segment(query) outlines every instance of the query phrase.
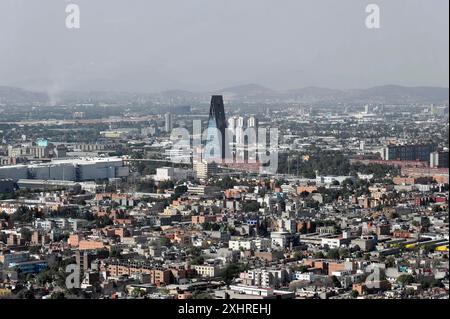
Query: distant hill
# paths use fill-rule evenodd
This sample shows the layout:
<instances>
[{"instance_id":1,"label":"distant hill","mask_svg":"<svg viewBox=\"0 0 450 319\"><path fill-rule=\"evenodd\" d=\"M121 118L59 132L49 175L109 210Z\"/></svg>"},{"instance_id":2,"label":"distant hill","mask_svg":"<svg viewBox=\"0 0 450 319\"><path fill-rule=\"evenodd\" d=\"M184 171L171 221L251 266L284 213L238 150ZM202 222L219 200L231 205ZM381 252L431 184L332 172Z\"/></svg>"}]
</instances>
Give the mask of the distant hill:
<instances>
[{"instance_id":1,"label":"distant hill","mask_svg":"<svg viewBox=\"0 0 450 319\"><path fill-rule=\"evenodd\" d=\"M256 84L247 84L245 85L235 86L214 91L215 94L232 95L239 97L256 97L261 96L274 95L279 94L273 90L263 86Z\"/></svg>"},{"instance_id":2,"label":"distant hill","mask_svg":"<svg viewBox=\"0 0 450 319\"><path fill-rule=\"evenodd\" d=\"M285 95L287 99L293 99L305 102L337 102L370 103L390 103L394 104L423 103L441 103L448 102L449 98L449 92L448 88L432 87L408 87L393 85L388 85L384 86L379 86L366 89L342 90L337 90L326 88L322 88L312 87L287 91Z\"/></svg>"},{"instance_id":3,"label":"distant hill","mask_svg":"<svg viewBox=\"0 0 450 319\"><path fill-rule=\"evenodd\" d=\"M144 93L118 92L105 92L97 91L87 92L65 91L55 94L51 97L56 101L64 103L80 102L93 103L97 102L112 103L126 103L132 101L156 101L161 103L182 104L201 102L208 102L211 95L217 94L224 95L225 99L229 101L256 102L286 102L309 103L381 103L385 104L448 103L449 99L449 89L440 87L409 87L394 85L379 86L365 89L341 90L317 87L309 87L284 91L278 91L256 84L247 84L206 92L193 92L182 90L169 90L154 94ZM46 93L35 92L13 87L0 87L0 103L12 103L16 104L27 103L45 103L50 100Z\"/></svg>"},{"instance_id":4,"label":"distant hill","mask_svg":"<svg viewBox=\"0 0 450 319\"><path fill-rule=\"evenodd\" d=\"M325 102L330 103L337 102L360 103L390 103L394 104L423 103L444 103L449 101L449 92L448 88L434 87L409 87L394 85L379 86L366 89L342 90L318 87L308 87L281 92L273 90L269 88L255 84L244 85L227 88L220 90L214 91L213 94L224 94L228 99L237 100L254 100L254 102L271 100L284 101L294 101L308 103L316 103Z\"/></svg>"},{"instance_id":5,"label":"distant hill","mask_svg":"<svg viewBox=\"0 0 450 319\"><path fill-rule=\"evenodd\" d=\"M449 101L449 88L433 87L407 87L395 85L387 85L385 86L379 86L363 90L356 90L350 91L350 98L357 100L381 102L382 103L437 103Z\"/></svg>"},{"instance_id":6,"label":"distant hill","mask_svg":"<svg viewBox=\"0 0 450 319\"><path fill-rule=\"evenodd\" d=\"M47 94L39 92L35 92L22 89L13 87L0 86L0 103L28 104L29 103L46 103L49 99Z\"/></svg>"},{"instance_id":7,"label":"distant hill","mask_svg":"<svg viewBox=\"0 0 450 319\"><path fill-rule=\"evenodd\" d=\"M342 98L346 96L346 92L339 90L326 88L316 87L308 87L299 89L286 91L284 94L288 99L321 100L337 99Z\"/></svg>"},{"instance_id":8,"label":"distant hill","mask_svg":"<svg viewBox=\"0 0 450 319\"><path fill-rule=\"evenodd\" d=\"M153 94L154 97L157 97L161 99L173 99L177 100L184 99L197 99L201 94L184 90L167 90L169 91L164 91L158 94Z\"/></svg>"}]
</instances>

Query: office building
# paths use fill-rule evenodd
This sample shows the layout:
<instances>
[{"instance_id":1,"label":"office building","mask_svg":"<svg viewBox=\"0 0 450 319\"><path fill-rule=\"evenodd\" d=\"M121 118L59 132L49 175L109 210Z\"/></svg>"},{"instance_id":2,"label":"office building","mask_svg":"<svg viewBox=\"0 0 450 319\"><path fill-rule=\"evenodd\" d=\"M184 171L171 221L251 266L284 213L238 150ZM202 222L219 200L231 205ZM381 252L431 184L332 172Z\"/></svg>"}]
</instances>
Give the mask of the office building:
<instances>
[{"instance_id":1,"label":"office building","mask_svg":"<svg viewBox=\"0 0 450 319\"><path fill-rule=\"evenodd\" d=\"M419 161L430 162L430 154L437 151L437 145L429 144L424 145L389 145L383 149L383 160L392 161L390 160L411 161Z\"/></svg>"},{"instance_id":2,"label":"office building","mask_svg":"<svg viewBox=\"0 0 450 319\"><path fill-rule=\"evenodd\" d=\"M430 167L433 168L449 168L449 152L447 151L437 151L439 152L434 152L430 154Z\"/></svg>"},{"instance_id":3,"label":"office building","mask_svg":"<svg viewBox=\"0 0 450 319\"><path fill-rule=\"evenodd\" d=\"M227 127L227 123L225 115L223 97L219 95L214 95L216 96L212 96L210 110L209 115L206 145L205 153L203 158L209 161L220 161L224 159L226 155L225 144L225 136Z\"/></svg>"},{"instance_id":4,"label":"office building","mask_svg":"<svg viewBox=\"0 0 450 319\"><path fill-rule=\"evenodd\" d=\"M172 114L168 113L166 113L165 116L165 132L170 133L172 131L173 127L173 121Z\"/></svg>"},{"instance_id":5,"label":"office building","mask_svg":"<svg viewBox=\"0 0 450 319\"><path fill-rule=\"evenodd\" d=\"M248 118L247 123L247 127L250 128L258 128L258 125L259 123L257 118L253 116L252 116Z\"/></svg>"},{"instance_id":6,"label":"office building","mask_svg":"<svg viewBox=\"0 0 450 319\"><path fill-rule=\"evenodd\" d=\"M218 171L218 167L216 163L212 162L213 163L209 163L206 161L203 161L199 162L194 162L193 167L195 173L197 178L201 179L205 179L210 177L217 173Z\"/></svg>"}]
</instances>

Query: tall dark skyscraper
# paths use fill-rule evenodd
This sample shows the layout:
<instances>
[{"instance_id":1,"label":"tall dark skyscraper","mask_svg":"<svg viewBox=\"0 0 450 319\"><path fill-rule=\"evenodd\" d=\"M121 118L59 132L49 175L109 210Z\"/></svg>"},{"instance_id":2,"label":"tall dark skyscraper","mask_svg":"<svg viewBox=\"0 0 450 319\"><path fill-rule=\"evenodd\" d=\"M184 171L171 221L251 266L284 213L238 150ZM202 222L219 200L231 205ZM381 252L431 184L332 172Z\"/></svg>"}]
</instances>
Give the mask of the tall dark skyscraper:
<instances>
[{"instance_id":1,"label":"tall dark skyscraper","mask_svg":"<svg viewBox=\"0 0 450 319\"><path fill-rule=\"evenodd\" d=\"M212 145L213 140L220 141L221 157L222 160L225 159L225 153L226 155L225 146L225 136L226 132L227 124L224 107L223 96L218 95L214 95L211 100L211 104L210 108L208 126L208 139L206 143L207 149L215 146L216 149L218 149L219 145ZM210 153L205 154L205 159L209 159L212 157L219 158L218 154L211 155ZM216 129L220 132L220 136L216 136L215 132L218 132L214 129Z\"/></svg>"}]
</instances>

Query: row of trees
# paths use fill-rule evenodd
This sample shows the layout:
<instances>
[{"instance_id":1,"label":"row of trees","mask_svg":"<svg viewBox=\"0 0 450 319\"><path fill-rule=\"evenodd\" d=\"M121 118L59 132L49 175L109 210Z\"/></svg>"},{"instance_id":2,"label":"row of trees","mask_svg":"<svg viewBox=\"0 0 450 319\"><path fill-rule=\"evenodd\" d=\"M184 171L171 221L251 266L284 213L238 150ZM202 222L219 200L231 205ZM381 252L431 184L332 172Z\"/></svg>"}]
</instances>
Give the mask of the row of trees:
<instances>
[{"instance_id":1,"label":"row of trees","mask_svg":"<svg viewBox=\"0 0 450 319\"><path fill-rule=\"evenodd\" d=\"M366 165L358 163L351 164L349 158L341 152L329 151L322 151L320 150L312 154L295 153L293 154L280 154L279 159L279 172L285 174L290 173L312 179L316 177L316 173L323 175L344 175L355 176L359 173L364 174L373 174L375 180L379 180L384 179L386 175L397 176L400 172L398 168L391 166L373 163ZM303 160L305 155L309 156L309 160Z\"/></svg>"},{"instance_id":2,"label":"row of trees","mask_svg":"<svg viewBox=\"0 0 450 319\"><path fill-rule=\"evenodd\" d=\"M34 210L24 206L22 206L17 209L15 213L9 215L4 212L0 212L0 219L3 219L19 223L29 223L33 222L36 218L43 218L44 216L43 212L42 212L38 210Z\"/></svg>"}]
</instances>

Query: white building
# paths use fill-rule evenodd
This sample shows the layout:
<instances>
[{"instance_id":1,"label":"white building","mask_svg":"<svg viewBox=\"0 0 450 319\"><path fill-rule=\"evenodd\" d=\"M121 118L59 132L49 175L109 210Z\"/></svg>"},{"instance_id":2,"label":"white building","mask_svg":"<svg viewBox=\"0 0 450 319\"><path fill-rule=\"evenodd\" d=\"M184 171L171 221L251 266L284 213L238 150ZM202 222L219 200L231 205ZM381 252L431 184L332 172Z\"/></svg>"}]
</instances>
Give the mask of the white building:
<instances>
[{"instance_id":1,"label":"white building","mask_svg":"<svg viewBox=\"0 0 450 319\"><path fill-rule=\"evenodd\" d=\"M154 180L159 182L160 181L169 181L173 180L175 176L174 169L175 168L169 167L165 167L161 168L157 168L156 173L155 177L154 175Z\"/></svg>"},{"instance_id":2,"label":"white building","mask_svg":"<svg viewBox=\"0 0 450 319\"><path fill-rule=\"evenodd\" d=\"M207 278L214 277L218 276L220 269L215 265L196 265L195 264L194 269L197 273L199 275L204 278Z\"/></svg>"},{"instance_id":3,"label":"white building","mask_svg":"<svg viewBox=\"0 0 450 319\"><path fill-rule=\"evenodd\" d=\"M294 280L307 281L312 282L310 281L314 281L315 277L315 274L311 272L309 273L302 273L298 271L293 274L293 276Z\"/></svg>"},{"instance_id":4,"label":"white building","mask_svg":"<svg viewBox=\"0 0 450 319\"><path fill-rule=\"evenodd\" d=\"M166 113L165 116L165 132L170 133L172 130L173 126L172 119L172 115L170 113Z\"/></svg>"},{"instance_id":5,"label":"white building","mask_svg":"<svg viewBox=\"0 0 450 319\"><path fill-rule=\"evenodd\" d=\"M254 240L253 240L256 250L266 250L271 248L271 240L267 238L258 238Z\"/></svg>"},{"instance_id":6,"label":"white building","mask_svg":"<svg viewBox=\"0 0 450 319\"><path fill-rule=\"evenodd\" d=\"M203 161L199 162L194 162L193 164L193 168L196 174L197 178L201 179L205 179L217 173L218 169L218 167L216 163L209 163L206 161Z\"/></svg>"},{"instance_id":7,"label":"white building","mask_svg":"<svg viewBox=\"0 0 450 319\"><path fill-rule=\"evenodd\" d=\"M334 182L338 182L340 184L346 180L349 179L353 180L356 179L352 176L317 176L316 179L316 184L325 184L330 185L334 183Z\"/></svg>"},{"instance_id":8,"label":"white building","mask_svg":"<svg viewBox=\"0 0 450 319\"><path fill-rule=\"evenodd\" d=\"M271 232L271 244L272 248L283 248L287 247L288 241L288 237L289 239L290 235L288 232Z\"/></svg>"},{"instance_id":9,"label":"white building","mask_svg":"<svg viewBox=\"0 0 450 319\"><path fill-rule=\"evenodd\" d=\"M228 127L230 130L234 130L236 127L236 122L234 117L230 117L227 122L228 122Z\"/></svg>"},{"instance_id":10,"label":"white building","mask_svg":"<svg viewBox=\"0 0 450 319\"><path fill-rule=\"evenodd\" d=\"M121 158L114 157L102 158L82 158L63 160L57 159L47 163L27 165L20 165L0 167L0 179L9 178L15 181L22 179L58 180L63 181L89 181L127 177L129 174L129 168L126 166Z\"/></svg>"},{"instance_id":11,"label":"white building","mask_svg":"<svg viewBox=\"0 0 450 319\"><path fill-rule=\"evenodd\" d=\"M253 244L252 246L252 241L248 240L242 240L244 241L238 240L230 240L229 243L229 248L235 251L243 249L244 250L250 250L254 248Z\"/></svg>"},{"instance_id":12,"label":"white building","mask_svg":"<svg viewBox=\"0 0 450 319\"><path fill-rule=\"evenodd\" d=\"M55 227L55 223L53 221L45 219L41 219L39 218L34 221L35 227L35 228L40 229L42 229L46 231L49 231Z\"/></svg>"},{"instance_id":13,"label":"white building","mask_svg":"<svg viewBox=\"0 0 450 319\"><path fill-rule=\"evenodd\" d=\"M240 278L242 279L245 284L257 287L261 287L265 288L274 287L280 286L290 281L290 276L286 269L252 269L240 274Z\"/></svg>"},{"instance_id":14,"label":"white building","mask_svg":"<svg viewBox=\"0 0 450 319\"><path fill-rule=\"evenodd\" d=\"M336 249L341 247L342 245L347 244L349 240L348 239L340 238L322 238L321 241L321 246L323 247L327 246L332 249Z\"/></svg>"},{"instance_id":15,"label":"white building","mask_svg":"<svg viewBox=\"0 0 450 319\"><path fill-rule=\"evenodd\" d=\"M257 128L258 126L258 119L257 121L256 117L252 116L248 118L247 125L250 128Z\"/></svg>"},{"instance_id":16,"label":"white building","mask_svg":"<svg viewBox=\"0 0 450 319\"><path fill-rule=\"evenodd\" d=\"M235 251L243 249L244 250L266 250L270 248L271 244L271 243L270 239L264 238L257 238L259 239L247 240L230 240L229 243L229 248Z\"/></svg>"}]
</instances>

